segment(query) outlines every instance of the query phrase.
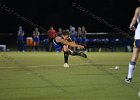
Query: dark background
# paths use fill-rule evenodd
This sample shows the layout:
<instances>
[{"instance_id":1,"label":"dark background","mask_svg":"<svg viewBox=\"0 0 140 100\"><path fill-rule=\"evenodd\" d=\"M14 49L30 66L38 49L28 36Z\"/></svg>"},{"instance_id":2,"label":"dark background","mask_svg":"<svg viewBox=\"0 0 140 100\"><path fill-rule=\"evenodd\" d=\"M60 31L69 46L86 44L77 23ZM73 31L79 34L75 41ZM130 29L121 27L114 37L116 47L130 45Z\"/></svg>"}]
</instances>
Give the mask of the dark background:
<instances>
[{"instance_id":1,"label":"dark background","mask_svg":"<svg viewBox=\"0 0 140 100\"><path fill-rule=\"evenodd\" d=\"M76 9L72 6L72 3L75 2L80 5L86 8L95 14L95 15L100 17L110 23L117 26L121 29L125 31L129 32L128 28L134 13L136 7L139 6L139 2L136 0L76 0L26 0L2 0L4 1L0 1L1 5L1 7L4 5L13 10L34 23L48 30L50 26L55 26L53 27L57 30L58 27L67 28L71 25L75 26L75 27L84 25L86 28L88 32L112 32L116 31L106 26L98 21ZM34 26L18 18L12 14L8 13L2 9L0 11L0 33L13 33L17 31L18 30L18 26L21 25L23 26L25 31L27 34L31 34L31 33L34 28Z\"/></svg>"}]
</instances>

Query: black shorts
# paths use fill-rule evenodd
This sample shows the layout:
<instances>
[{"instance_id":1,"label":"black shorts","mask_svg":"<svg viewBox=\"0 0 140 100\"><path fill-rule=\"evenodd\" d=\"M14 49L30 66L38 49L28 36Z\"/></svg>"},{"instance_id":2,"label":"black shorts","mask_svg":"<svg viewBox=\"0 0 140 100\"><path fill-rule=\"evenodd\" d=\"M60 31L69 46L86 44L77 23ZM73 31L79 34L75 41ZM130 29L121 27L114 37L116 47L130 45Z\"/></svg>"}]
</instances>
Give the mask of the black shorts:
<instances>
[{"instance_id":1,"label":"black shorts","mask_svg":"<svg viewBox=\"0 0 140 100\"><path fill-rule=\"evenodd\" d=\"M136 48L140 48L140 39L136 39L135 41L134 39L134 47Z\"/></svg>"}]
</instances>

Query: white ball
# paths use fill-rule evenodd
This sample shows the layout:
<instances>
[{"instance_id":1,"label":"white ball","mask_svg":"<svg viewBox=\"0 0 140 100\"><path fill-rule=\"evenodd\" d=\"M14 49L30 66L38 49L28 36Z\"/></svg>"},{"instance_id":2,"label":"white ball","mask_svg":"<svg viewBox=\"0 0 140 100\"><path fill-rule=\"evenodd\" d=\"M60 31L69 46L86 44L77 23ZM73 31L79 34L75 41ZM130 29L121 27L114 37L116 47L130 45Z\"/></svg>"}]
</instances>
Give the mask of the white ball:
<instances>
[{"instance_id":1,"label":"white ball","mask_svg":"<svg viewBox=\"0 0 140 100\"><path fill-rule=\"evenodd\" d=\"M115 66L115 69L119 69L119 66Z\"/></svg>"},{"instance_id":2,"label":"white ball","mask_svg":"<svg viewBox=\"0 0 140 100\"><path fill-rule=\"evenodd\" d=\"M140 90L138 93L138 97L140 97Z\"/></svg>"}]
</instances>

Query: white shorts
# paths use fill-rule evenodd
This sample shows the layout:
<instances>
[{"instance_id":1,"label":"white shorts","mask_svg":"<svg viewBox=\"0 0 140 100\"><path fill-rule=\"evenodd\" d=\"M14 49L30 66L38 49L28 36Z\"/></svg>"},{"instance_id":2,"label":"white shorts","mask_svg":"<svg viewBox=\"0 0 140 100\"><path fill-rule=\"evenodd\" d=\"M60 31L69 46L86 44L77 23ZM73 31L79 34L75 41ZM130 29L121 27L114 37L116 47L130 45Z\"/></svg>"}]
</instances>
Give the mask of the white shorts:
<instances>
[{"instance_id":1,"label":"white shorts","mask_svg":"<svg viewBox=\"0 0 140 100\"><path fill-rule=\"evenodd\" d=\"M140 22L137 26L135 33L135 39L140 39Z\"/></svg>"}]
</instances>

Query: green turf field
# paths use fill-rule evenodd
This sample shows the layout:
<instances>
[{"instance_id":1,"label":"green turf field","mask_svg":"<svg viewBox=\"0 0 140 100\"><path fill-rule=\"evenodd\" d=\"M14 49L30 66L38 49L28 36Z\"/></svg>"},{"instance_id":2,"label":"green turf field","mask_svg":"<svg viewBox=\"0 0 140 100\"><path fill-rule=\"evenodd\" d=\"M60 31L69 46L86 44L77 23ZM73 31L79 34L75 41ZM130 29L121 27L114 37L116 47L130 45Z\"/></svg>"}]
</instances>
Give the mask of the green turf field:
<instances>
[{"instance_id":1,"label":"green turf field","mask_svg":"<svg viewBox=\"0 0 140 100\"><path fill-rule=\"evenodd\" d=\"M63 53L57 53L35 52L28 52L22 53L12 52L2 53L1 51L0 56L0 100L140 100L137 94L140 89L140 64L139 60L138 60L132 84L125 84L124 79L127 73L128 62L129 62L132 53L97 53L95 52L91 53L87 53L88 57L88 62L79 57L72 57L70 56L69 60L70 68L63 68ZM117 70L114 69L115 66L119 66L119 69Z\"/></svg>"}]
</instances>

